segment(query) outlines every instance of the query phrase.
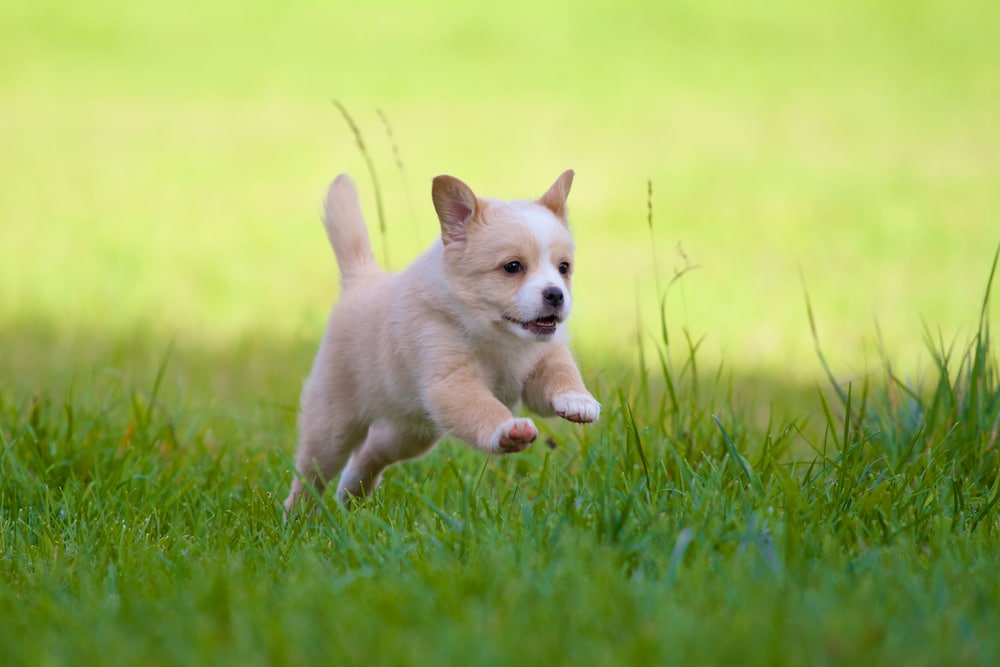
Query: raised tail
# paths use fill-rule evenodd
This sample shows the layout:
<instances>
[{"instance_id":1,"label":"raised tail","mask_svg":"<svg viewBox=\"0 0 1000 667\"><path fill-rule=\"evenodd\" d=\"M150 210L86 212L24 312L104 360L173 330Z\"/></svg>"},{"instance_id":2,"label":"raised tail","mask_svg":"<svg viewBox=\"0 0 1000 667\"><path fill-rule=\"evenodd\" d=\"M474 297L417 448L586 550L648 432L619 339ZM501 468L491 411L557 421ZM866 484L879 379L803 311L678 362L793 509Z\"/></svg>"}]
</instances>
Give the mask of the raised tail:
<instances>
[{"instance_id":1,"label":"raised tail","mask_svg":"<svg viewBox=\"0 0 1000 667\"><path fill-rule=\"evenodd\" d=\"M341 274L341 285L346 288L357 278L381 271L374 258L365 222L360 207L355 184L347 174L339 174L329 186L324 207L324 225L329 239L334 250Z\"/></svg>"}]
</instances>

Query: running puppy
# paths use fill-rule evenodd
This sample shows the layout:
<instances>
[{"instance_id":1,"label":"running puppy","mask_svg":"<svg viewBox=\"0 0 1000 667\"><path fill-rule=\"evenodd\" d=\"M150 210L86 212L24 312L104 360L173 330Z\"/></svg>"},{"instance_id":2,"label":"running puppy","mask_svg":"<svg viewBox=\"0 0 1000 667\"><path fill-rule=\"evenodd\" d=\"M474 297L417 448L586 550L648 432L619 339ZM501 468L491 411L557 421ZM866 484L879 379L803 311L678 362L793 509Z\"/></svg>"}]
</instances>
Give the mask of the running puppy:
<instances>
[{"instance_id":1,"label":"running puppy","mask_svg":"<svg viewBox=\"0 0 1000 667\"><path fill-rule=\"evenodd\" d=\"M566 218L566 201L574 174L566 170L539 200L507 202L478 198L464 182L447 175L433 180L432 197L441 227L441 239L399 274L387 274L375 262L353 181L343 173L331 183L326 197L324 223L340 268L342 289L301 396L296 476L284 506L290 512L310 483L321 493L329 480L341 472L336 496L342 501L371 493L388 465L426 453L447 433L488 454L522 452L539 434L531 419L514 417L510 409L522 400L535 413L587 424L598 419L601 406L587 391L566 345L565 321L570 312L574 246Z\"/></svg>"}]
</instances>

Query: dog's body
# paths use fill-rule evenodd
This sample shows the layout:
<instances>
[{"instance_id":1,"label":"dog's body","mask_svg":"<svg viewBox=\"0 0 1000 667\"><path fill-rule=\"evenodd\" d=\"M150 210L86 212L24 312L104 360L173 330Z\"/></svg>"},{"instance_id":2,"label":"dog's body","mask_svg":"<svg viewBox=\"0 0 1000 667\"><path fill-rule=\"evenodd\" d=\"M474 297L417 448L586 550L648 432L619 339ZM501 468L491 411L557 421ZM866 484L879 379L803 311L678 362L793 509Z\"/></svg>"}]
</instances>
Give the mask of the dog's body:
<instances>
[{"instance_id":1,"label":"dog's body","mask_svg":"<svg viewBox=\"0 0 1000 667\"><path fill-rule=\"evenodd\" d=\"M353 182L344 174L333 181L327 195L324 222L342 273L342 290L302 394L295 479L284 507L290 511L309 483L321 493L328 481L343 470L336 495L342 500L372 492L385 466L426 453L444 434L455 436L489 454L522 451L538 436L531 419L515 418L511 410L520 400L541 416L559 415L574 422L594 422L601 407L586 390L567 348L562 323L569 314L573 245L565 217L565 200L574 175L568 171L537 201L504 202L480 199L460 180L444 175L434 179L433 197L443 233L440 240L399 275L383 272L374 259Z\"/></svg>"}]
</instances>

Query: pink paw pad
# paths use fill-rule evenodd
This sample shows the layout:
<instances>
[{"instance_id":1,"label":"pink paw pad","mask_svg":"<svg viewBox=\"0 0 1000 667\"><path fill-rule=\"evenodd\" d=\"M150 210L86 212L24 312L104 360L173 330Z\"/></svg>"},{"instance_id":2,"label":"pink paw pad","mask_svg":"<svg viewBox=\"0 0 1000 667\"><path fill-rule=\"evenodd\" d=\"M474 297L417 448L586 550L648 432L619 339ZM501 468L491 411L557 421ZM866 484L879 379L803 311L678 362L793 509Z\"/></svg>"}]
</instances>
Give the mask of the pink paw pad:
<instances>
[{"instance_id":1,"label":"pink paw pad","mask_svg":"<svg viewBox=\"0 0 1000 667\"><path fill-rule=\"evenodd\" d=\"M511 453L523 451L537 438L538 433L533 423L527 419L510 419L499 427L494 437L498 447L502 452Z\"/></svg>"}]
</instances>

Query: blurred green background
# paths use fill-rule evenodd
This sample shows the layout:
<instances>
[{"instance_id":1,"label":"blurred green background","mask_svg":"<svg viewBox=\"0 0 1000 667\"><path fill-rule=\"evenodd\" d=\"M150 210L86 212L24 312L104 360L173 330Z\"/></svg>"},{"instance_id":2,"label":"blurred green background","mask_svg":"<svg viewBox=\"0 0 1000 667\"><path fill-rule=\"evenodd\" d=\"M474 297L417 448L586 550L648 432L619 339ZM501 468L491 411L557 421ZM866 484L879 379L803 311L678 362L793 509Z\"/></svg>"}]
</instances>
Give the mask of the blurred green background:
<instances>
[{"instance_id":1,"label":"blurred green background","mask_svg":"<svg viewBox=\"0 0 1000 667\"><path fill-rule=\"evenodd\" d=\"M483 195L516 198L539 195L565 167L578 172L569 204L578 244L574 345L591 375L636 359L635 341L658 330L656 271L662 284L688 261L699 266L671 289L666 304L671 326L704 338L699 358L710 368L720 361L742 377L810 384L818 374L802 292L809 289L823 343L839 374L858 377L872 366L876 323L897 366L916 371L923 362L924 325L962 342L972 333L1000 228L1000 2L840 1L543 2L222 2L31 1L0 4L0 382L26 392L59 385L95 366L154 367L172 340L193 384L208 373L213 393L232 381L235 392L259 392L249 380L283 378L275 399L292 404L336 289L336 268L317 217L325 184L341 170L356 176L370 223L376 222L373 191L354 138L330 100L343 101L362 130L385 192L390 265L399 269L437 234L428 190L433 175L452 172ZM652 181L653 231L647 227L647 181Z\"/></svg>"}]
</instances>

